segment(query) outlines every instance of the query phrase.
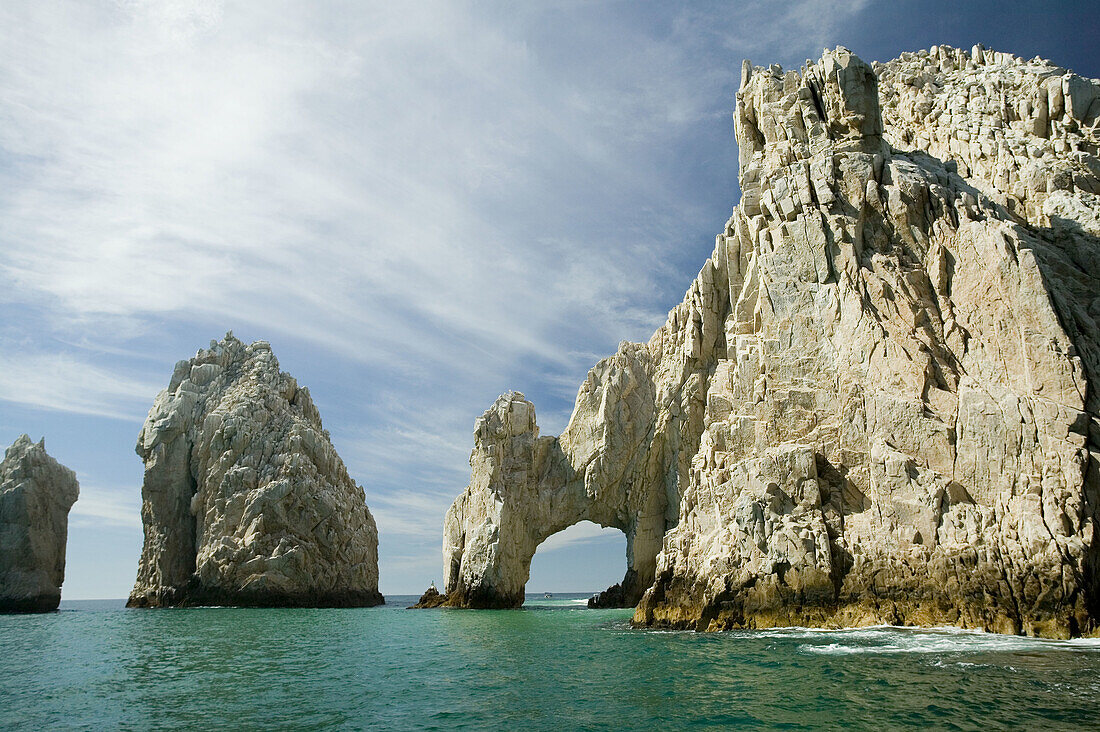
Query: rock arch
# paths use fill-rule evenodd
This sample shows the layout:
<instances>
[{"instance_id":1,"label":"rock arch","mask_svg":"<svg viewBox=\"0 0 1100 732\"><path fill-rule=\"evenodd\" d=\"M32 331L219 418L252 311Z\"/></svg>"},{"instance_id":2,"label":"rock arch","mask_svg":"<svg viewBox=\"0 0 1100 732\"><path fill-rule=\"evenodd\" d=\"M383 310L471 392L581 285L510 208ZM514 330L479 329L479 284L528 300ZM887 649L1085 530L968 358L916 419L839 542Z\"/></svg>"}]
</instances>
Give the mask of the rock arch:
<instances>
[{"instance_id":1,"label":"rock arch","mask_svg":"<svg viewBox=\"0 0 1100 732\"><path fill-rule=\"evenodd\" d=\"M546 538L583 520L623 531L627 540L627 570L622 584L604 600L631 607L654 580L657 554L670 521L675 522L678 478L677 453L667 445L680 439L681 420L658 419L660 398L655 386L653 358L644 344L622 343L617 353L593 367L579 393L569 425L559 437L540 436L533 404L517 391L502 395L476 423L470 484L448 511L444 529L445 588L449 605L484 608L504 608L521 606L534 552Z\"/></svg>"},{"instance_id":2,"label":"rock arch","mask_svg":"<svg viewBox=\"0 0 1100 732\"><path fill-rule=\"evenodd\" d=\"M683 301L644 346L627 344L589 374L562 438L540 438L521 395L506 396L480 422L471 484L447 518L446 549L451 604L515 605L513 556L530 556L524 532L538 534L575 504L587 511L610 504L651 528L663 504L666 526L655 580L636 607L635 624L706 630L784 625L942 624L1055 637L1098 633L1100 622L1100 304L1100 171L1097 166L1100 85L1037 58L1029 61L975 46L971 52L939 46L872 67L840 47L796 72L745 63L735 111L742 197ZM632 562L647 569L640 522L633 535ZM987 130L979 141L966 131Z\"/></svg>"}]
</instances>

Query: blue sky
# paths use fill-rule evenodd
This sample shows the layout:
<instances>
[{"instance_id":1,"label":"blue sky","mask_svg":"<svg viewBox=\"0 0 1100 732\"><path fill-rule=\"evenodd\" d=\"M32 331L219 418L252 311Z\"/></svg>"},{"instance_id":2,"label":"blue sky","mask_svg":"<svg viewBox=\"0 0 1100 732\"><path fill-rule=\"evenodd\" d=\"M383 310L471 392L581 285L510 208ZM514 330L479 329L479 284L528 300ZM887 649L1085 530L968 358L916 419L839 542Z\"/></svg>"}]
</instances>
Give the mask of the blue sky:
<instances>
[{"instance_id":1,"label":"blue sky","mask_svg":"<svg viewBox=\"0 0 1100 732\"><path fill-rule=\"evenodd\" d=\"M0 6L0 440L6 445L26 431L79 475L82 495L71 513L65 598L125 597L133 580L140 548L141 463L133 451L137 433L155 394L166 385L174 364L226 332L271 342L283 368L308 385L352 477L363 485L380 530L381 590L410 595L441 579L440 537L443 512L466 483L473 422L501 392L516 388L533 400L545 435L562 430L585 372L624 339L645 340L683 295L738 198L732 113L742 58L792 67L842 43L870 62L939 43L1048 57L1087 76L1100 76L1098 13L1079 4L867 2L615 3L236 3L215 1L14 2ZM550 538L535 557L530 590L598 590L620 579L625 565L623 535L585 524Z\"/></svg>"}]
</instances>

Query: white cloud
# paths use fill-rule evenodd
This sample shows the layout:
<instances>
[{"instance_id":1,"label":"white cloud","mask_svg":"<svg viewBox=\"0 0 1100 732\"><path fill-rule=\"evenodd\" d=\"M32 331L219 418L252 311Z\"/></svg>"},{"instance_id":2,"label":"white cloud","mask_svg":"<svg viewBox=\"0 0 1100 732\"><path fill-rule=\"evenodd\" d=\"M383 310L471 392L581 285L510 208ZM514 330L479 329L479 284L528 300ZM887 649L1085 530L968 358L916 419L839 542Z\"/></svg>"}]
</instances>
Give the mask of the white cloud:
<instances>
[{"instance_id":1,"label":"white cloud","mask_svg":"<svg viewBox=\"0 0 1100 732\"><path fill-rule=\"evenodd\" d=\"M0 352L0 399L47 409L79 413L132 421L142 421L153 398L162 387L143 380L132 378L63 353L6 352Z\"/></svg>"},{"instance_id":2,"label":"white cloud","mask_svg":"<svg viewBox=\"0 0 1100 732\"><path fill-rule=\"evenodd\" d=\"M606 77L559 78L516 32L538 19L522 15L509 28L438 2L354 12L343 6L228 7L213 4L127 2L119 13L96 14L73 4L8 6L3 26L20 30L0 51L0 93L5 101L0 142L19 184L5 190L0 275L10 301L48 309L55 330L93 330L110 339L117 318L234 318L263 330L318 342L345 356L386 366L398 358L440 363L468 372L481 356L507 363L524 353L575 371L561 340L646 336L664 314L645 293L660 292L657 252L664 236L640 240L632 231L601 241L565 222L580 180L605 187L607 198L667 199L662 183L622 140L652 145L699 110L670 71L669 47L654 43L608 67ZM652 84L624 83L639 64L652 69Z\"/></svg>"},{"instance_id":3,"label":"white cloud","mask_svg":"<svg viewBox=\"0 0 1100 732\"><path fill-rule=\"evenodd\" d=\"M426 493L420 490L400 489L377 493L368 497L370 509L378 525L380 535L390 539L395 536L420 539L428 538L442 540L443 521L446 511L462 488L458 487L454 493Z\"/></svg>"},{"instance_id":4,"label":"white cloud","mask_svg":"<svg viewBox=\"0 0 1100 732\"><path fill-rule=\"evenodd\" d=\"M555 534L544 541L536 550L540 553L546 553L581 544L607 540L614 541L623 539L624 535L619 529L600 526L591 522L584 521Z\"/></svg>"},{"instance_id":5,"label":"white cloud","mask_svg":"<svg viewBox=\"0 0 1100 732\"><path fill-rule=\"evenodd\" d=\"M101 526L142 527L141 503L136 491L113 489L81 484L79 498L70 511L70 523L76 526Z\"/></svg>"}]
</instances>

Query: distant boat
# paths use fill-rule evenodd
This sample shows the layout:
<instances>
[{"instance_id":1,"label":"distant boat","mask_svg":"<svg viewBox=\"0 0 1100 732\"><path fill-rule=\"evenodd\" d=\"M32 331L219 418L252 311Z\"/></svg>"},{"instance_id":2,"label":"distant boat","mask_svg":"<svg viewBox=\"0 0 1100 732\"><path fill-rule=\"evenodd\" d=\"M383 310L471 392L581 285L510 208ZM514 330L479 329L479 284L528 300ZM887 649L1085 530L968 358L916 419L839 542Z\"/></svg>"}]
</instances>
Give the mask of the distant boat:
<instances>
[{"instance_id":1,"label":"distant boat","mask_svg":"<svg viewBox=\"0 0 1100 732\"><path fill-rule=\"evenodd\" d=\"M544 593L543 597L547 599L551 599L553 597L552 593L547 592L545 593Z\"/></svg>"}]
</instances>

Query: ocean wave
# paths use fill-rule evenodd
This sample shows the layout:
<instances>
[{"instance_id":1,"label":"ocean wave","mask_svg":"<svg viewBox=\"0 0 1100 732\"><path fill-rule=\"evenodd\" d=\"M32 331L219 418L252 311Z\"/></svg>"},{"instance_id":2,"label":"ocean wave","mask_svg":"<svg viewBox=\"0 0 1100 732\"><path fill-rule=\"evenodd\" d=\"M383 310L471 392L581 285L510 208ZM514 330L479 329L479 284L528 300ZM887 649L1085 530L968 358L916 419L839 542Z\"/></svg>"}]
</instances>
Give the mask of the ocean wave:
<instances>
[{"instance_id":1,"label":"ocean wave","mask_svg":"<svg viewBox=\"0 0 1100 732\"><path fill-rule=\"evenodd\" d=\"M801 643L798 647L799 652L825 655L890 654L906 653L929 654L991 652L1015 652L1065 650L1100 651L1100 639L1094 638L1066 640L1059 640L997 634L978 630L949 627L925 628L904 628L888 626L876 626L868 628L816 631L801 629L786 636L791 638L830 639L828 643Z\"/></svg>"}]
</instances>

